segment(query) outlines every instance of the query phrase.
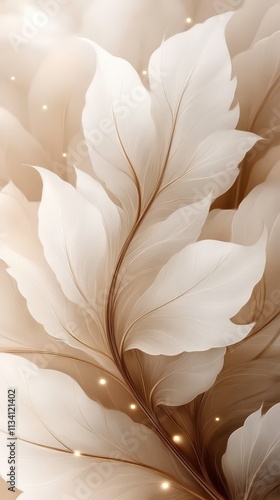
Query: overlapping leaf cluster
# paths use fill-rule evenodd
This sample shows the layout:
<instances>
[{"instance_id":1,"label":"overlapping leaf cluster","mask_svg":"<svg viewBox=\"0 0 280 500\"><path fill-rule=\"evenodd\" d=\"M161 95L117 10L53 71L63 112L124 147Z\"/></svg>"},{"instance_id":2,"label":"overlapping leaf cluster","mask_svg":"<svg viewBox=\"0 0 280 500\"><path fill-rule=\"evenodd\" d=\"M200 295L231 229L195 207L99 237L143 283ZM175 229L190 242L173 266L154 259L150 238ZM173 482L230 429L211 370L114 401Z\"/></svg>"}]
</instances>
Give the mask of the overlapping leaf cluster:
<instances>
[{"instance_id":1,"label":"overlapping leaf cluster","mask_svg":"<svg viewBox=\"0 0 280 500\"><path fill-rule=\"evenodd\" d=\"M210 232L214 217L224 217L225 213L209 212L211 204L234 184L239 172L238 166L258 138L253 133L236 130L240 108L232 107L236 86L224 33L229 15L216 17L166 41L151 57L149 71L149 88L145 87L136 71L125 61L112 56L90 41L97 59L97 69L87 95L83 119L84 132L92 163L92 171L86 173L76 168L73 186L48 170L36 167L44 183L40 205L29 202L13 184L2 189L0 201L5 212L0 250L2 285L7 308L1 327L5 354L1 354L1 408L5 403L5 387L15 386L18 390L19 487L23 492L19 498L42 500L79 498L81 491L90 498L114 499L199 498L265 498L280 484L278 419L280 411L275 386L269 383L280 374L274 359L278 352L277 337L261 319L261 302L268 293L275 291L278 277L275 266L279 227L279 189L273 184L257 187L227 219L230 237L222 241ZM27 359L35 353L56 357L55 371L39 369ZM95 384L100 375L107 380L109 393L106 410ZM125 413L132 399L139 411L136 424ZM258 395L247 383L258 374L264 386ZM268 412L263 416L259 408L264 400L261 391L268 391ZM1 438L4 448L6 417L1 417ZM173 431L180 436L180 446L172 440ZM73 378L80 382L93 399L88 397ZM1 474L5 469L5 457L1 457ZM18 314L22 319L20 332L17 323ZM239 394L243 379L244 395Z\"/></svg>"}]
</instances>

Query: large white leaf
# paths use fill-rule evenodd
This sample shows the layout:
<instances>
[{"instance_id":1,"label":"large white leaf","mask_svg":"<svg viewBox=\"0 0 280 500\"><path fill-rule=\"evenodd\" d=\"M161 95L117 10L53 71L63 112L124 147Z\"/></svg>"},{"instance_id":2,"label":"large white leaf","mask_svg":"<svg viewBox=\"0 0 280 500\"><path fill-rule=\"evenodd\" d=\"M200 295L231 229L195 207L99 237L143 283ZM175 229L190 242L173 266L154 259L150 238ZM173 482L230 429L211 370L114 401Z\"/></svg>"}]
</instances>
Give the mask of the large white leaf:
<instances>
[{"instance_id":1,"label":"large white leaf","mask_svg":"<svg viewBox=\"0 0 280 500\"><path fill-rule=\"evenodd\" d=\"M52 173L44 169L38 168L43 181L43 191L39 211L39 236L44 248L44 254L49 265L55 273L65 295L70 300L85 308L94 303L96 297L97 275L101 265L106 265L107 240L101 213L97 208L79 194L75 188Z\"/></svg>"},{"instance_id":2,"label":"large white leaf","mask_svg":"<svg viewBox=\"0 0 280 500\"><path fill-rule=\"evenodd\" d=\"M5 217L1 217L0 224L0 231L2 235L0 246L0 257L8 266L8 272L16 281L20 292L26 300L28 309L34 319L44 327L47 333L59 340L62 340L73 347L83 350L92 356L96 362L117 376L118 372L109 354L108 347L100 325L90 313L92 308L82 309L68 299L64 294L52 271L44 258L42 246L37 235L37 207L27 201L16 187L10 184L0 192L0 204Z\"/></svg>"},{"instance_id":3,"label":"large white leaf","mask_svg":"<svg viewBox=\"0 0 280 500\"><path fill-rule=\"evenodd\" d=\"M238 342L248 334L253 325L236 325L230 320L250 297L253 287L261 278L265 264L265 235L256 244L248 247L216 241L202 241L188 246L169 260L159 273L151 286L139 299L132 309L128 311L121 331L118 335L120 350L138 348L150 354L176 355L184 351L202 351L215 347L221 347Z\"/></svg>"},{"instance_id":4,"label":"large white leaf","mask_svg":"<svg viewBox=\"0 0 280 500\"><path fill-rule=\"evenodd\" d=\"M122 219L123 224L121 224L120 215L121 209L116 205L112 201L101 184L83 171L76 169L76 188L79 193L99 210L102 216L102 218L107 237L108 243L109 262L112 268L115 264L116 256L118 255L123 241L127 232L124 228L126 225Z\"/></svg>"},{"instance_id":5,"label":"large white leaf","mask_svg":"<svg viewBox=\"0 0 280 500\"><path fill-rule=\"evenodd\" d=\"M31 261L12 251L3 245L0 245L0 258L4 260L9 267L8 272L16 281L20 292L27 300L28 309L36 321L42 324L49 334L77 348L81 348L88 352L93 352L97 347L101 348L105 345L102 341L98 327L92 317L90 328L85 327L84 318L82 311L69 301L64 295L52 272L47 266L43 267Z\"/></svg>"},{"instance_id":6,"label":"large white leaf","mask_svg":"<svg viewBox=\"0 0 280 500\"><path fill-rule=\"evenodd\" d=\"M202 24L198 24L188 31L174 36L167 40L151 56L149 68L150 73L149 77L152 90L154 111L161 113L168 118L166 134L170 132L176 117L176 133L184 131L185 140L191 131L197 146L206 137L218 129L218 125L224 120L234 126L236 115L228 117L227 113L233 100L235 88L235 83L231 82L231 63L224 35L225 28L232 14L213 17ZM154 75L160 76L160 81L155 80ZM175 141L182 139L182 135L176 137ZM198 122L203 117L204 123ZM216 118L211 124L211 118ZM215 59L212 55L215 50ZM164 147L168 149L169 143ZM156 97L158 101L156 108ZM172 144L173 149L176 144Z\"/></svg>"},{"instance_id":7,"label":"large white leaf","mask_svg":"<svg viewBox=\"0 0 280 500\"><path fill-rule=\"evenodd\" d=\"M28 310L25 299L19 292L16 283L7 272L4 262L0 260L0 295L1 299L0 312L0 352L14 353L25 357L41 368L51 368L69 374L77 381L90 397L95 397L103 404L122 410L127 410L131 401L131 396L120 382L120 376L113 362L100 353L95 353L91 350L85 348L81 351L81 345L77 342L78 349L70 346L75 342L70 338L66 343L52 336L48 335L43 326L36 322ZM99 379L106 377L108 384L105 389L98 383ZM85 331L87 326L80 321L81 326Z\"/></svg>"},{"instance_id":8,"label":"large white leaf","mask_svg":"<svg viewBox=\"0 0 280 500\"><path fill-rule=\"evenodd\" d=\"M242 427L234 432L229 438L226 451L222 459L222 466L232 498L241 498L245 500L255 500L267 497L270 492L279 485L280 477L280 432L279 428L280 410L280 404L273 406L264 416L260 409L248 417Z\"/></svg>"},{"instance_id":9,"label":"large white leaf","mask_svg":"<svg viewBox=\"0 0 280 500\"><path fill-rule=\"evenodd\" d=\"M151 285L160 270L172 256L187 245L196 241L199 235L209 209L211 196L200 201L177 210L164 220L140 229L134 238L127 253L120 275L120 282L121 292L118 292L118 297L116 311L116 331L121 331L123 319L138 300L140 295ZM161 356L156 358L137 351L129 353L126 358L131 376L148 403L154 405L162 404L174 406L184 404L209 388L214 382L217 375L222 367L225 350L221 348L207 351L181 355L174 357Z\"/></svg>"},{"instance_id":10,"label":"large white leaf","mask_svg":"<svg viewBox=\"0 0 280 500\"><path fill-rule=\"evenodd\" d=\"M180 251L187 245L196 241L204 224L209 208L211 201L210 196L196 203L180 208L163 220L145 227L139 229L131 243L125 258L120 272L117 308L116 313L117 329L122 320L124 314L132 307L139 297L152 283L160 270L174 254Z\"/></svg>"},{"instance_id":11,"label":"large white leaf","mask_svg":"<svg viewBox=\"0 0 280 500\"><path fill-rule=\"evenodd\" d=\"M154 141L154 125L150 112L150 95L143 85L139 76L132 66L127 61L112 56L96 44L90 42L95 49L97 58L97 69L92 83L87 93L86 104L83 115L83 124L85 137L88 144L94 172L114 196L125 211L126 216L131 223L135 220L153 187L157 172L157 168L151 164L151 154Z\"/></svg>"},{"instance_id":12,"label":"large white leaf","mask_svg":"<svg viewBox=\"0 0 280 500\"><path fill-rule=\"evenodd\" d=\"M17 471L18 487L24 491L21 498L46 500L52 498L71 499L81 491L90 498L100 498L108 500L114 500L119 496L126 499L143 499L162 498L162 482L170 483L170 498L190 498L203 498L198 487L192 492L192 482L160 440L150 429L134 422L126 415L120 412L106 409L88 398L75 381L66 375L51 370L40 370L27 360L2 353L0 368L1 393L0 397L1 415L0 419L1 459L0 466L1 474L5 476L7 465L7 424L6 411L1 411L7 406L7 389L16 387L17 402Z\"/></svg>"},{"instance_id":13,"label":"large white leaf","mask_svg":"<svg viewBox=\"0 0 280 500\"><path fill-rule=\"evenodd\" d=\"M162 147L158 156L161 166L162 181L157 198L152 208L152 212L160 212L162 206L171 212L178 201L182 205L210 194L215 198L227 190L234 182L238 174L238 164L256 141L255 135L233 130L238 120L238 109L229 111L234 96L235 82L231 80L231 63L225 40L224 31L231 14L223 16L216 16L186 32L169 39L152 55L150 63L150 80L152 91L152 115L161 134L159 141ZM161 81L153 79L156 69ZM163 121L166 127L160 127Z\"/></svg>"},{"instance_id":14,"label":"large white leaf","mask_svg":"<svg viewBox=\"0 0 280 500\"><path fill-rule=\"evenodd\" d=\"M226 191L234 182L238 174L238 164L257 140L256 135L234 130L239 116L238 108L230 110L235 90L235 82L231 80L231 62L225 40L224 30L231 15L214 17L203 24L169 39L152 55L149 68L150 92L146 90L134 69L126 62L110 55L94 43L98 63L95 76L87 94L87 102L83 117L84 133L89 146L94 172L123 207L131 225L147 207L151 208L143 224L155 222L162 216L161 211L163 206L167 216L178 208L211 194L215 198Z\"/></svg>"}]
</instances>

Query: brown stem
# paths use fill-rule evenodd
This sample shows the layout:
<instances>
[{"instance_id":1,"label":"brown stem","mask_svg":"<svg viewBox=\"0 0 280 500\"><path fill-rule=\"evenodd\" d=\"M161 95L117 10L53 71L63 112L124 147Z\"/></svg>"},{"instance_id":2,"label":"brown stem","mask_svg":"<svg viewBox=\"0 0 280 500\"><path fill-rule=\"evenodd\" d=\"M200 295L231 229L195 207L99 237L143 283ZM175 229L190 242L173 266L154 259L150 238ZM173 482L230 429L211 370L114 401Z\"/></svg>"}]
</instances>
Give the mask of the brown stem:
<instances>
[{"instance_id":1,"label":"brown stem","mask_svg":"<svg viewBox=\"0 0 280 500\"><path fill-rule=\"evenodd\" d=\"M106 313L106 329L111 352L117 367L122 375L128 389L137 402L140 407L151 423L153 428L157 434L191 475L209 495L213 500L224 500L222 496L210 485L206 483L202 477L197 473L180 450L178 449L164 429L160 426L155 415L138 392L131 378L124 361L119 352L116 342L116 338L114 330L114 315L115 289L119 271L131 242L135 234L139 228L153 201L153 199L151 199L138 221L131 231L126 241L120 254L112 280L109 292Z\"/></svg>"},{"instance_id":2,"label":"brown stem","mask_svg":"<svg viewBox=\"0 0 280 500\"><path fill-rule=\"evenodd\" d=\"M161 171L155 188L142 212L138 216L124 244L119 256L110 286L106 310L106 331L111 352L117 367L122 375L131 393L151 423L155 431L170 450L189 473L208 494L213 500L224 500L222 496L208 483L197 472L189 462L181 451L176 446L170 438L170 437L160 424L155 414L138 392L131 377L124 360L118 349L114 328L115 305L116 295L116 285L119 272L130 245L136 233L139 229L149 210L157 196L163 181L170 157L180 108L185 90L188 82L186 80L185 88L178 102L174 115L171 109L172 117L172 126L170 139ZM139 199L139 207L141 201Z\"/></svg>"}]
</instances>

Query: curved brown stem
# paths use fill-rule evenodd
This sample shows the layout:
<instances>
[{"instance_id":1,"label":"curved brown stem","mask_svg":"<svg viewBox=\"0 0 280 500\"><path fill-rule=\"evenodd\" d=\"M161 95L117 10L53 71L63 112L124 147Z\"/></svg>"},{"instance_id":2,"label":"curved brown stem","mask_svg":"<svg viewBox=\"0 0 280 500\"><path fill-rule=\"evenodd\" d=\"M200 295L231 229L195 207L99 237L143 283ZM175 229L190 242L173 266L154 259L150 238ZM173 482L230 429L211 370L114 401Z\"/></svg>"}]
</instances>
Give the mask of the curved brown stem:
<instances>
[{"instance_id":1,"label":"curved brown stem","mask_svg":"<svg viewBox=\"0 0 280 500\"><path fill-rule=\"evenodd\" d=\"M157 418L154 411L148 406L146 402L138 392L128 370L122 354L120 353L117 345L114 327L115 305L117 294L116 286L119 272L131 243L155 200L163 183L164 177L170 158L180 107L183 97L188 82L186 81L185 88L177 104L175 113L170 109L172 116L172 125L169 144L166 151L165 157L157 183L153 192L142 212L138 214L137 218L123 246L118 259L111 283L109 291L106 309L106 331L111 352L115 362L126 384L128 389L137 402L139 406L147 417L153 428L165 444L189 473L212 499L217 500L224 500L222 496L214 489L212 485L207 483L204 479L193 467L188 461L182 452L175 444L167 433L162 427ZM141 206L141 200L138 200L138 207ZM138 197L140 195L138 189Z\"/></svg>"},{"instance_id":2,"label":"curved brown stem","mask_svg":"<svg viewBox=\"0 0 280 500\"><path fill-rule=\"evenodd\" d=\"M106 313L106 329L111 352L117 367L127 385L128 389L137 402L139 406L152 424L153 429L188 472L207 493L214 500L224 500L224 498L209 484L197 472L188 461L181 451L178 449L169 436L159 423L154 412L149 408L144 400L138 392L132 380L123 358L120 354L118 348L114 329L115 289L119 271L130 244L135 234L139 228L153 200L150 201L145 210L131 231L124 245L118 260L109 291Z\"/></svg>"}]
</instances>

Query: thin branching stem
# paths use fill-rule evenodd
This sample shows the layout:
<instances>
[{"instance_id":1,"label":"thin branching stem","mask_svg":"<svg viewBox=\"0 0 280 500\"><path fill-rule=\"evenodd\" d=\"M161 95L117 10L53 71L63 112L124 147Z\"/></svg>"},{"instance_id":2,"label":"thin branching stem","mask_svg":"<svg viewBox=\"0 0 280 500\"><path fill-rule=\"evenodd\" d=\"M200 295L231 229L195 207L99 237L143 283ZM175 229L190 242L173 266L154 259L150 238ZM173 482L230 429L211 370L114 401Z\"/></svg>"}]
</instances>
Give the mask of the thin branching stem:
<instances>
[{"instance_id":1,"label":"thin branching stem","mask_svg":"<svg viewBox=\"0 0 280 500\"><path fill-rule=\"evenodd\" d=\"M169 449L176 457L188 472L208 494L211 499L218 500L223 500L223 497L215 490L211 484L207 483L201 475L199 475L181 451L172 440L168 434L163 428L159 422L153 410L149 407L144 399L139 393L130 375L125 363L123 353L120 353L116 342L115 328L114 330L115 314L116 286L119 273L125 257L132 241L149 211L157 196L163 181L165 172L170 158L179 110L183 97L182 95L173 118L173 123L170 142L168 146L163 167L153 194L132 228L124 244L119 256L110 286L106 310L106 328L108 340L115 363L124 379L130 392L137 402L140 407L151 423L154 430Z\"/></svg>"}]
</instances>

